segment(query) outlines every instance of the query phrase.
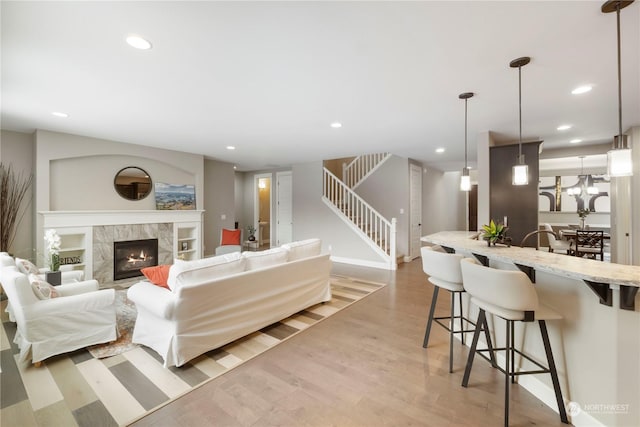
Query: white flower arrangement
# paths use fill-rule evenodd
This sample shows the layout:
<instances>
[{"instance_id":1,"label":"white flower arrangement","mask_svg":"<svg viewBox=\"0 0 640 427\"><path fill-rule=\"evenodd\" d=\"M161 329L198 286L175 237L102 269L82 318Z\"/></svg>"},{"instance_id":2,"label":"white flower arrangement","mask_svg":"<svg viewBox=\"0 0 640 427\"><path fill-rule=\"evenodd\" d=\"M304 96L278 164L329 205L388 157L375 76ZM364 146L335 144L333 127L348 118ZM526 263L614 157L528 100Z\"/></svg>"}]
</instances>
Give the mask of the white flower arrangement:
<instances>
[{"instance_id":1,"label":"white flower arrangement","mask_svg":"<svg viewBox=\"0 0 640 427\"><path fill-rule=\"evenodd\" d=\"M60 259L59 255L61 244L61 238L57 233L55 229L49 229L45 232L46 252L49 257L49 267L51 271L58 271L60 266Z\"/></svg>"}]
</instances>

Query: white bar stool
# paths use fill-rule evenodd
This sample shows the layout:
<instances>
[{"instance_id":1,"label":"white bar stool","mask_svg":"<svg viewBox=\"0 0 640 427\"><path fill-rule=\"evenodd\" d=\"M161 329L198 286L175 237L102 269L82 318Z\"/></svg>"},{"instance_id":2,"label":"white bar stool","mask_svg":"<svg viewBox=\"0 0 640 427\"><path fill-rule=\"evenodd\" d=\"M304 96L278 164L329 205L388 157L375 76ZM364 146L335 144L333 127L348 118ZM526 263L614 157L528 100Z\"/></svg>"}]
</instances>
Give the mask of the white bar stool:
<instances>
[{"instance_id":1,"label":"white bar stool","mask_svg":"<svg viewBox=\"0 0 640 427\"><path fill-rule=\"evenodd\" d=\"M481 265L474 260L469 258L461 260L461 269L465 290L471 295L471 302L480 309L463 379L462 386L467 387L474 358L476 351L505 351L505 369L495 366L505 374L505 410L504 425L508 427L509 411L509 378L513 384L516 375L550 373L553 384L561 421L568 424L567 416L548 335L545 321L563 319L560 315L549 308L539 303L537 293L533 284L525 273L518 271L499 270ZM544 366L520 351L514 348L514 321L521 321L530 322L538 320L547 359L548 367ZM481 327L486 324L486 311L506 320L506 344L504 348L498 348L483 350L478 350L477 345ZM515 352L541 369L536 370L515 372L514 360Z\"/></svg>"},{"instance_id":2,"label":"white bar stool","mask_svg":"<svg viewBox=\"0 0 640 427\"><path fill-rule=\"evenodd\" d=\"M453 361L452 357L453 347L453 334L462 334L461 339L463 346L465 342L465 333L469 333L474 332L474 329L464 329L464 323L465 321L474 326L473 322L463 316L462 294L465 290L462 283L462 278L460 266L460 262L464 257L461 255L448 253L436 250L432 247L422 247L421 252L423 271L429 276L428 280L434 285L434 288L428 320L423 343L423 348L427 348L432 324L434 320L449 332L449 373L453 372ZM451 307L449 316L434 317L439 289L443 288L451 293ZM455 297L457 293L460 306L459 315L455 316ZM459 319L459 329L455 330L454 323L455 319ZM450 323L444 323L443 319L447 319Z\"/></svg>"}]
</instances>

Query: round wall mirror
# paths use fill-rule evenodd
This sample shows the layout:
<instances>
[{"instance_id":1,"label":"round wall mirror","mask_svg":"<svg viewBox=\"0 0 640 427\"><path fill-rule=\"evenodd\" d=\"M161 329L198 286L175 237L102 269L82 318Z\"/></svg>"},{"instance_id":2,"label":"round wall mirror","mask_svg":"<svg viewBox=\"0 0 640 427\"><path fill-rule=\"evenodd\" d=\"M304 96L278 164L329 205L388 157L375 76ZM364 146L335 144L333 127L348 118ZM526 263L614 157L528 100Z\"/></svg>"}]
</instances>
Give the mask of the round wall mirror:
<instances>
[{"instance_id":1,"label":"round wall mirror","mask_svg":"<svg viewBox=\"0 0 640 427\"><path fill-rule=\"evenodd\" d=\"M138 167L131 166L121 169L116 175L114 181L114 187L117 193L122 197L128 200L140 200L145 198L151 191L151 186L152 182L148 172Z\"/></svg>"}]
</instances>

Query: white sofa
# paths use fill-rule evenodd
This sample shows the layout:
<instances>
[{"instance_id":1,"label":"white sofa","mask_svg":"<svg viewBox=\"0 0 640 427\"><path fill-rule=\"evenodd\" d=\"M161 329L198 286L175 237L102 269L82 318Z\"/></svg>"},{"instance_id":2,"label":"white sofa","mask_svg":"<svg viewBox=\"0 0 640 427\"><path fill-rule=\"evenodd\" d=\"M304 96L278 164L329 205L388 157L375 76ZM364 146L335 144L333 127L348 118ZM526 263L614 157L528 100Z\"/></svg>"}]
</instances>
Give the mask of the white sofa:
<instances>
[{"instance_id":1,"label":"white sofa","mask_svg":"<svg viewBox=\"0 0 640 427\"><path fill-rule=\"evenodd\" d=\"M148 282L137 283L128 289L128 298L136 304L138 314L133 336L133 342L145 345L155 350L164 360L164 367L179 366L204 353L217 348L294 314L317 303L331 301L331 292L329 279L331 267L330 254L321 254L321 243L319 239L309 239L266 251L229 254L187 262L176 260L170 269L168 281L169 289L163 288Z\"/></svg>"},{"instance_id":2,"label":"white sofa","mask_svg":"<svg viewBox=\"0 0 640 427\"><path fill-rule=\"evenodd\" d=\"M59 297L48 299L39 299L34 291L27 275L18 270L18 266L10 265L10 261L0 254L4 266L0 267L0 280L11 307L9 311L10 319L17 323L17 330L13 341L20 347L20 360L24 361L30 358L34 364L52 356L96 344L112 341L117 338L115 303L115 291L111 289L98 290L98 281L92 280L64 284L54 288Z\"/></svg>"}]
</instances>

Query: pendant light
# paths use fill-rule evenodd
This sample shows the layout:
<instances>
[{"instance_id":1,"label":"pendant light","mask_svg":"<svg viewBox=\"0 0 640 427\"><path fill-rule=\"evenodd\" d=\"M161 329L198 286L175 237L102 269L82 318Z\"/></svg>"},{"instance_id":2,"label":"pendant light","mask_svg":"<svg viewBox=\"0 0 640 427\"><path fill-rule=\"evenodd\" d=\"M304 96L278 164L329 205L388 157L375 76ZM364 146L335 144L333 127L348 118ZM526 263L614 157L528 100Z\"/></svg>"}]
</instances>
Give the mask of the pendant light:
<instances>
[{"instance_id":1,"label":"pendant light","mask_svg":"<svg viewBox=\"0 0 640 427\"><path fill-rule=\"evenodd\" d=\"M530 57L521 57L510 62L510 68L518 68L519 92L519 152L517 162L518 163L512 167L512 185L528 185L528 167L525 163L524 156L522 153L522 105L521 98L522 100L521 89L521 68L530 62Z\"/></svg>"},{"instance_id":2,"label":"pendant light","mask_svg":"<svg viewBox=\"0 0 640 427\"><path fill-rule=\"evenodd\" d=\"M467 160L467 103L468 99L474 96L474 93L468 92L459 95L459 99L464 99L465 103L465 127L464 140L465 146L464 151L465 161L460 183L460 190L468 192L471 188L471 184L468 165Z\"/></svg>"},{"instance_id":3,"label":"pendant light","mask_svg":"<svg viewBox=\"0 0 640 427\"><path fill-rule=\"evenodd\" d=\"M622 103L621 98L622 94L621 71L621 52L620 29L620 10L630 5L635 0L609 0L602 5L601 10L604 13L609 13L616 12L617 24L617 62L618 72L617 76L618 80L618 133L614 138L612 149L607 153L608 175L615 177L633 175L633 166L631 150L628 146L627 136L622 134Z\"/></svg>"},{"instance_id":4,"label":"pendant light","mask_svg":"<svg viewBox=\"0 0 640 427\"><path fill-rule=\"evenodd\" d=\"M589 195L595 195L599 194L599 190L593 183L593 179L592 175L584 175L584 160L585 156L580 156L581 162L581 172L579 176L579 184L575 187L571 187L567 189L567 194L575 196L583 197Z\"/></svg>"}]
</instances>

